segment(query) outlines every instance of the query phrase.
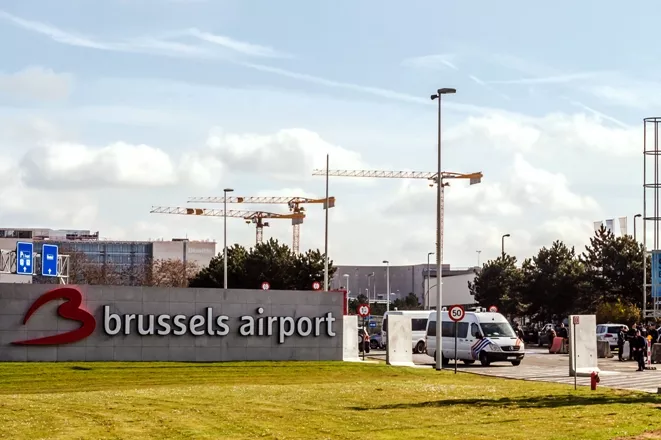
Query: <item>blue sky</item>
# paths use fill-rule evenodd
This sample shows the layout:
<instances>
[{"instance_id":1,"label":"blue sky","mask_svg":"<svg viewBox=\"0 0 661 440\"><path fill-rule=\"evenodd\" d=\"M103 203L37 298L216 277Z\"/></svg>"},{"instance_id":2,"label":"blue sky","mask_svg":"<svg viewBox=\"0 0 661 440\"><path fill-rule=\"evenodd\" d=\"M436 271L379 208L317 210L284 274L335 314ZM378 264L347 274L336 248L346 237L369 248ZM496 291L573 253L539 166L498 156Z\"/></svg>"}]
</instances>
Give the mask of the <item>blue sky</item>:
<instances>
[{"instance_id":1,"label":"blue sky","mask_svg":"<svg viewBox=\"0 0 661 440\"><path fill-rule=\"evenodd\" d=\"M107 237L139 239L188 235L194 238L222 238L218 220L147 214L152 204L179 206L193 195L217 195L224 186L233 186L244 195L323 195L323 179L311 177L311 169L323 165L326 152L331 154L331 168L434 171L437 116L429 95L440 87L456 87L459 93L444 100L444 162L446 171L486 173L482 184L472 187L454 181L447 194L445 261L456 266L472 266L480 249L484 260L498 255L502 233L511 233L511 252L522 258L558 238L580 247L589 238L594 220L632 215L642 209L642 119L657 110L659 64L652 41L657 14L606 1L537 3L520 1L498 4L489 1L455 2L333 1L328 3L296 1L113 0L103 1L3 1L0 17L2 67L0 78L0 137L9 183L2 195L6 202L0 221L14 225L99 229ZM350 179L333 179L332 192L339 200L331 216L331 256L343 264L371 264L387 258L394 263L422 262L434 245L434 191L421 181ZM323 246L323 214L311 209L303 227L302 247ZM250 246L254 232L238 220L232 224L232 240ZM289 242L291 225L274 222L268 234ZM285 207L260 207L279 212Z\"/></svg>"}]
</instances>

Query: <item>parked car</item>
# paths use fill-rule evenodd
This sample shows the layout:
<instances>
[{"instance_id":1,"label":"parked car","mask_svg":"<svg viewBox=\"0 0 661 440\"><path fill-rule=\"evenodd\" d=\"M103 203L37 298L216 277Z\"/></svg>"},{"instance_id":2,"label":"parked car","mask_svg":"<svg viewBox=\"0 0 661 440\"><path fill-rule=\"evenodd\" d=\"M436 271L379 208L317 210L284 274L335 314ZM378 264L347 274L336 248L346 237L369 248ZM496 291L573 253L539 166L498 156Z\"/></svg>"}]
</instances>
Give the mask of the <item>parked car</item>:
<instances>
[{"instance_id":1,"label":"parked car","mask_svg":"<svg viewBox=\"0 0 661 440\"><path fill-rule=\"evenodd\" d=\"M623 324L611 323L606 324L598 324L596 330L597 340L603 340L608 341L611 349L613 349L617 347L618 334L621 328L625 328L625 331L628 331L628 326Z\"/></svg>"},{"instance_id":2,"label":"parked car","mask_svg":"<svg viewBox=\"0 0 661 440\"><path fill-rule=\"evenodd\" d=\"M370 336L370 345L371 349L382 349L385 347L382 343L382 339L380 334L375 334Z\"/></svg>"},{"instance_id":3,"label":"parked car","mask_svg":"<svg viewBox=\"0 0 661 440\"><path fill-rule=\"evenodd\" d=\"M552 329L554 329L557 335L558 327L551 323L547 323L546 325L539 330L538 335L537 341L540 348L546 345L551 346L553 341L550 339L549 332Z\"/></svg>"},{"instance_id":4,"label":"parked car","mask_svg":"<svg viewBox=\"0 0 661 440\"><path fill-rule=\"evenodd\" d=\"M524 338L523 339L526 344L537 344L538 342L538 330L536 326L528 325L524 326L522 326L522 330L524 334Z\"/></svg>"}]
</instances>

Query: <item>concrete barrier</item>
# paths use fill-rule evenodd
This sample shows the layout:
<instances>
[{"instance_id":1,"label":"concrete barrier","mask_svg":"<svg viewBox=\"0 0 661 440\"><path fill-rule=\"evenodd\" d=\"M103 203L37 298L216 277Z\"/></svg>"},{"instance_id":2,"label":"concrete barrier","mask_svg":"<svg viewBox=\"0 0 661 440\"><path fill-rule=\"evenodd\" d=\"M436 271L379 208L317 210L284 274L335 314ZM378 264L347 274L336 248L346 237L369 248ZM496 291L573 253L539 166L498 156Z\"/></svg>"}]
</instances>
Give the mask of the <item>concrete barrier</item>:
<instances>
[{"instance_id":1,"label":"concrete barrier","mask_svg":"<svg viewBox=\"0 0 661 440\"><path fill-rule=\"evenodd\" d=\"M345 315L343 318L343 361L347 361L351 362L360 361L358 346L358 320L356 315Z\"/></svg>"},{"instance_id":2,"label":"concrete barrier","mask_svg":"<svg viewBox=\"0 0 661 440\"><path fill-rule=\"evenodd\" d=\"M554 354L567 354L568 350L566 342L562 337L555 337L549 349L549 353Z\"/></svg>"},{"instance_id":3,"label":"concrete barrier","mask_svg":"<svg viewBox=\"0 0 661 440\"><path fill-rule=\"evenodd\" d=\"M599 372L597 352L596 319L596 315L571 315L569 318L569 327L570 331L569 338L569 355L570 359L569 366L569 376L589 376L593 372Z\"/></svg>"},{"instance_id":4,"label":"concrete barrier","mask_svg":"<svg viewBox=\"0 0 661 440\"><path fill-rule=\"evenodd\" d=\"M623 360L627 360L629 359L630 349L630 343L629 341L625 341L622 350L622 358Z\"/></svg>"},{"instance_id":5,"label":"concrete barrier","mask_svg":"<svg viewBox=\"0 0 661 440\"><path fill-rule=\"evenodd\" d=\"M609 341L597 340L597 354L598 358L612 358L613 356L610 349L610 345Z\"/></svg>"},{"instance_id":6,"label":"concrete barrier","mask_svg":"<svg viewBox=\"0 0 661 440\"><path fill-rule=\"evenodd\" d=\"M386 364L396 366L413 366L412 353L412 327L410 317L406 316L390 315L388 318L388 337L386 357Z\"/></svg>"},{"instance_id":7,"label":"concrete barrier","mask_svg":"<svg viewBox=\"0 0 661 440\"><path fill-rule=\"evenodd\" d=\"M652 345L651 354L651 362L654 363L661 363L661 343L656 343Z\"/></svg>"}]
</instances>

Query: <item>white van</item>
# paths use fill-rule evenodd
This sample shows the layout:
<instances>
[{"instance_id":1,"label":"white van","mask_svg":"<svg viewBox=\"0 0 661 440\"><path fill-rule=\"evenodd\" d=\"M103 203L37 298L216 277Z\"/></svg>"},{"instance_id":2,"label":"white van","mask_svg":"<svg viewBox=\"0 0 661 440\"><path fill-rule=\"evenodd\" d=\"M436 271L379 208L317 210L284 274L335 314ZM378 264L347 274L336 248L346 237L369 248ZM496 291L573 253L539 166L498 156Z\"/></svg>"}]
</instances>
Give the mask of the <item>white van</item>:
<instances>
[{"instance_id":1,"label":"white van","mask_svg":"<svg viewBox=\"0 0 661 440\"><path fill-rule=\"evenodd\" d=\"M525 354L523 341L518 338L511 326L504 316L499 313L483 312L466 312L464 319L457 324L457 351L456 358L467 364L472 364L478 359L483 366L488 366L493 362L510 362L515 366L519 366ZM447 311L442 310L442 364L447 365L450 359L455 359L455 323L450 319ZM427 353L436 359L436 326L437 312L433 311L429 317L426 336ZM477 334L489 339L492 343L479 352L477 359L473 356L472 347L478 341Z\"/></svg>"},{"instance_id":2,"label":"white van","mask_svg":"<svg viewBox=\"0 0 661 440\"><path fill-rule=\"evenodd\" d=\"M412 345L413 353L425 353L425 340L427 329L427 324L432 311L428 310L418 310L414 311L389 311L384 313L381 334L382 345L387 346L387 333L388 315L393 315L406 316L411 318L412 332Z\"/></svg>"}]
</instances>

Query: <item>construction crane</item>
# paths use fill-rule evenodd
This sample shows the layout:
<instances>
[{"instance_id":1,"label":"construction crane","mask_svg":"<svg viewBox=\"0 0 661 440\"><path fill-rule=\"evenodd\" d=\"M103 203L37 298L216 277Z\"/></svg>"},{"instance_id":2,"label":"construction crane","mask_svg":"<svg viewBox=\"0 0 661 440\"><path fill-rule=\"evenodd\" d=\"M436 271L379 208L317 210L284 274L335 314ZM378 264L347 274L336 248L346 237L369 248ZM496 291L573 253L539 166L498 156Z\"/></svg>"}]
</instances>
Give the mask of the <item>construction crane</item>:
<instances>
[{"instance_id":1,"label":"construction crane","mask_svg":"<svg viewBox=\"0 0 661 440\"><path fill-rule=\"evenodd\" d=\"M190 197L187 203L212 203L216 204L227 203L237 204L241 203L248 204L287 204L291 213L304 213L305 209L301 204L324 204L324 210L326 207L326 198L316 199L301 197L273 197L263 196L261 197ZM292 219L293 231L293 252L298 254L300 246L300 228L304 218L300 219ZM328 207L331 208L335 206L335 197L328 197Z\"/></svg>"},{"instance_id":2,"label":"construction crane","mask_svg":"<svg viewBox=\"0 0 661 440\"><path fill-rule=\"evenodd\" d=\"M226 211L213 209L174 207L152 206L150 213L163 214L188 215L218 217L222 217L243 218L247 224L256 224L256 244L262 243L263 239L263 228L269 226L270 223L263 221L267 219L291 219L293 224L301 224L306 215L302 212L297 212L286 214L273 213L260 211L230 210Z\"/></svg>"},{"instance_id":3,"label":"construction crane","mask_svg":"<svg viewBox=\"0 0 661 440\"><path fill-rule=\"evenodd\" d=\"M439 183L439 178L438 173L434 172L404 171L363 170L336 170L314 169L312 175L315 176L322 176L343 177L384 178L417 179L425 179L430 181L429 187ZM440 210L440 238L442 243L444 227L444 187L450 184L444 180L453 179L469 179L471 185L480 183L483 176L482 172L478 172L465 174L450 172L442 172L440 178L441 189ZM442 264L443 258L441 246L441 255L436 256Z\"/></svg>"}]
</instances>

